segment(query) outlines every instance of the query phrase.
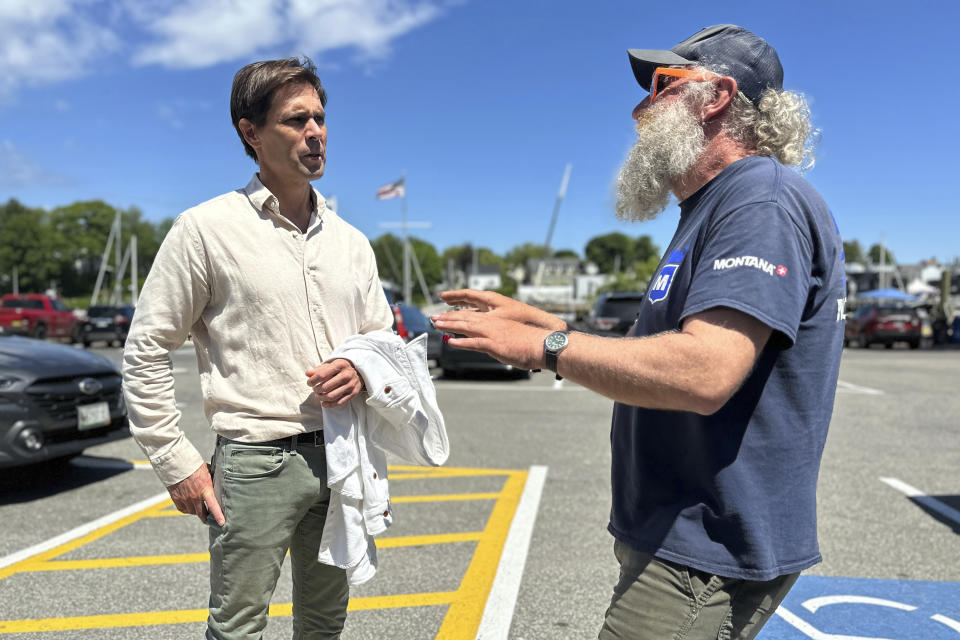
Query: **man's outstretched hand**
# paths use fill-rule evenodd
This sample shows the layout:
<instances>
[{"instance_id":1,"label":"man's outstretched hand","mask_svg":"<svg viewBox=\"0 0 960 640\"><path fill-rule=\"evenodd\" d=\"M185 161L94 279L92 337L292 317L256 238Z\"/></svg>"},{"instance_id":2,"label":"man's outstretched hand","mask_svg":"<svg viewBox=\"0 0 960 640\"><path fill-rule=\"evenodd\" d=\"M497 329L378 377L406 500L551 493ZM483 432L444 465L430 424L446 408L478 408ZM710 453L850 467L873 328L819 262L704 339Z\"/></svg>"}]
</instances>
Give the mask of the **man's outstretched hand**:
<instances>
[{"instance_id":1,"label":"man's outstretched hand","mask_svg":"<svg viewBox=\"0 0 960 640\"><path fill-rule=\"evenodd\" d=\"M566 322L551 314L513 299L491 291L482 291L467 289L456 290L443 292L439 295L443 301L452 306L469 307L481 312L489 313L493 316L526 324L551 331L562 330L566 329Z\"/></svg>"},{"instance_id":2,"label":"man's outstretched hand","mask_svg":"<svg viewBox=\"0 0 960 640\"><path fill-rule=\"evenodd\" d=\"M223 526L226 521L215 495L208 464L204 463L194 473L177 483L167 487L173 501L178 510L185 514L198 516L202 522L206 523L207 512L213 515L218 525Z\"/></svg>"},{"instance_id":3,"label":"man's outstretched hand","mask_svg":"<svg viewBox=\"0 0 960 640\"><path fill-rule=\"evenodd\" d=\"M440 297L450 305L470 308L445 312L431 317L435 327L446 332L467 336L462 338L450 337L449 344L454 347L484 352L501 362L523 369L538 369L543 367L543 340L551 331L566 329L566 323L553 315L494 292L469 290L441 292Z\"/></svg>"}]
</instances>

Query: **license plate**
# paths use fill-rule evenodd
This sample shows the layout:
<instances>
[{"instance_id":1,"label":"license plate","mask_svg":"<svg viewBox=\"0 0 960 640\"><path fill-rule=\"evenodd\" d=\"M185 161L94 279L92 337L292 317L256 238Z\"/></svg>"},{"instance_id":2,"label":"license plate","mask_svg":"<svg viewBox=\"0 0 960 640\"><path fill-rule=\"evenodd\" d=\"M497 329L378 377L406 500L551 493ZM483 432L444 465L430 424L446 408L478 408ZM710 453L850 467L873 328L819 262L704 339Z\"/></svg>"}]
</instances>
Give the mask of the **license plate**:
<instances>
[{"instance_id":1,"label":"license plate","mask_svg":"<svg viewBox=\"0 0 960 640\"><path fill-rule=\"evenodd\" d=\"M87 405L81 405L77 407L78 413L78 430L90 429L107 425L111 422L109 407L107 402L98 402Z\"/></svg>"},{"instance_id":2,"label":"license plate","mask_svg":"<svg viewBox=\"0 0 960 640\"><path fill-rule=\"evenodd\" d=\"M101 328L105 328L109 326L110 322L109 320L96 320L95 323L96 327Z\"/></svg>"}]
</instances>

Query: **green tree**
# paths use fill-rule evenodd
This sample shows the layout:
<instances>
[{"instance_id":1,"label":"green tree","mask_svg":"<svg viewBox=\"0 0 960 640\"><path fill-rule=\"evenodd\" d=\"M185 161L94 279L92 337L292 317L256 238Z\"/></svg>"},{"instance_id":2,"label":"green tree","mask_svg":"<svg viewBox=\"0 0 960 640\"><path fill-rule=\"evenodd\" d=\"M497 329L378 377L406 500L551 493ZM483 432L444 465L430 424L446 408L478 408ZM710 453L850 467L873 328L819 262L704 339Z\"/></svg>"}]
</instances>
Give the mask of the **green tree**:
<instances>
[{"instance_id":1,"label":"green tree","mask_svg":"<svg viewBox=\"0 0 960 640\"><path fill-rule=\"evenodd\" d=\"M644 262L654 259L658 263L661 256L661 250L653 241L649 235L642 235L637 237L634 243L634 249L633 260Z\"/></svg>"},{"instance_id":2,"label":"green tree","mask_svg":"<svg viewBox=\"0 0 960 640\"><path fill-rule=\"evenodd\" d=\"M588 241L585 247L585 255L587 260L597 265L601 273L615 273L618 264L621 271L634 261L635 249L635 241L625 234L618 232L613 232L603 235L594 237Z\"/></svg>"},{"instance_id":3,"label":"green tree","mask_svg":"<svg viewBox=\"0 0 960 640\"><path fill-rule=\"evenodd\" d=\"M565 258L574 258L579 260L581 256L571 249L560 249L552 253L554 255L551 257L560 259Z\"/></svg>"},{"instance_id":4,"label":"green tree","mask_svg":"<svg viewBox=\"0 0 960 640\"><path fill-rule=\"evenodd\" d=\"M58 285L63 263L64 244L52 231L48 222L48 215L44 210L28 208L16 200L12 199L0 207L0 280L5 291L12 291L12 273L16 267L20 292L41 292L47 289L53 280Z\"/></svg>"},{"instance_id":5,"label":"green tree","mask_svg":"<svg viewBox=\"0 0 960 640\"><path fill-rule=\"evenodd\" d=\"M435 248L431 243L415 237L408 238L412 250L410 271L412 296L415 302L422 304L426 302L420 289L413 258L418 262L428 289L443 281L443 264ZM371 242L377 261L380 278L402 286L403 280L403 240L389 233L380 236Z\"/></svg>"},{"instance_id":6,"label":"green tree","mask_svg":"<svg viewBox=\"0 0 960 640\"><path fill-rule=\"evenodd\" d=\"M553 254L545 245L528 242L514 247L507 252L504 257L505 262L511 267L520 266L526 268L529 259L541 259L545 257L553 257Z\"/></svg>"},{"instance_id":7,"label":"green tree","mask_svg":"<svg viewBox=\"0 0 960 640\"><path fill-rule=\"evenodd\" d=\"M858 240L843 241L844 260L847 264L854 263L862 263L866 262L863 250Z\"/></svg>"},{"instance_id":8,"label":"green tree","mask_svg":"<svg viewBox=\"0 0 960 640\"><path fill-rule=\"evenodd\" d=\"M878 243L871 245L868 253L870 259L874 264L878 264L881 262L888 264L892 264L895 262L893 254L889 249L884 247ZM881 256L883 256L883 260L881 260Z\"/></svg>"},{"instance_id":9,"label":"green tree","mask_svg":"<svg viewBox=\"0 0 960 640\"><path fill-rule=\"evenodd\" d=\"M476 250L477 256L477 262L479 266L496 266L501 267L503 263L503 259L488 248L482 247L475 248L469 243L449 247L443 251L441 258L445 270L452 259L455 268L469 274L472 267L474 251Z\"/></svg>"}]
</instances>

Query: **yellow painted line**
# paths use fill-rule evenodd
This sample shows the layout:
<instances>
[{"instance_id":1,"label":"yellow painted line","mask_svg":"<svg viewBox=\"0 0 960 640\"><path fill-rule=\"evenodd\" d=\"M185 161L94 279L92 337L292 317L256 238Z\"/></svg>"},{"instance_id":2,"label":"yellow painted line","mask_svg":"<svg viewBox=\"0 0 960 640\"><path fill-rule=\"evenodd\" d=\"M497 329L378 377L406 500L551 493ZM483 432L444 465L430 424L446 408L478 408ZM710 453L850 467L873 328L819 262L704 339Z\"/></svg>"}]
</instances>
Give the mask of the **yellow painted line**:
<instances>
[{"instance_id":1,"label":"yellow painted line","mask_svg":"<svg viewBox=\"0 0 960 640\"><path fill-rule=\"evenodd\" d=\"M502 495L495 505L488 520L483 534L475 549L471 562L458 589L456 599L449 608L436 640L466 640L475 638L482 618L487 599L493 584L511 523L524 488L528 472L514 472L507 479L502 490Z\"/></svg>"},{"instance_id":2,"label":"yellow painted line","mask_svg":"<svg viewBox=\"0 0 960 640\"><path fill-rule=\"evenodd\" d=\"M172 504L172 500L166 500L155 505L123 518L80 537L46 551L25 559L0 570L0 581L23 570L30 571L32 566L62 555L90 543L162 509Z\"/></svg>"},{"instance_id":3,"label":"yellow painted line","mask_svg":"<svg viewBox=\"0 0 960 640\"><path fill-rule=\"evenodd\" d=\"M135 627L189 623L198 623L206 621L209 613L207 609L194 609L121 614L112 614L56 618L31 619L0 621L0 634L116 628L121 627ZM376 609L446 605L452 603L458 592L437 592L358 598L351 598L347 611L355 611ZM271 605L269 612L270 617L288 617L292 615L292 603Z\"/></svg>"},{"instance_id":4,"label":"yellow painted line","mask_svg":"<svg viewBox=\"0 0 960 640\"><path fill-rule=\"evenodd\" d=\"M402 496L391 498L391 503L414 503L433 502L456 501L489 500L497 500L501 495L499 491L494 493L475 493L453 494L416 495L408 496Z\"/></svg>"},{"instance_id":5,"label":"yellow painted line","mask_svg":"<svg viewBox=\"0 0 960 640\"><path fill-rule=\"evenodd\" d=\"M503 476L524 471L515 469L492 469L465 467L432 467L418 466L396 465L388 465L388 471L409 472L415 472L420 473L427 472L436 475L442 475L454 473L469 473L473 475L498 475Z\"/></svg>"},{"instance_id":6,"label":"yellow painted line","mask_svg":"<svg viewBox=\"0 0 960 640\"><path fill-rule=\"evenodd\" d=\"M512 473L508 471L484 472L474 472L467 470L440 474L434 473L410 473L390 474L388 479L391 481L398 480L421 479L443 479L459 477L504 476L508 476Z\"/></svg>"},{"instance_id":7,"label":"yellow painted line","mask_svg":"<svg viewBox=\"0 0 960 640\"><path fill-rule=\"evenodd\" d=\"M143 517L153 518L176 517L192 515L194 514L186 514L182 513L175 509L172 510L168 509L158 511Z\"/></svg>"},{"instance_id":8,"label":"yellow painted line","mask_svg":"<svg viewBox=\"0 0 960 640\"><path fill-rule=\"evenodd\" d=\"M143 556L88 559L80 560L52 561L32 563L21 570L24 572L39 572L118 568L182 564L209 562L209 553L194 553L192 554L182 554Z\"/></svg>"},{"instance_id":9,"label":"yellow painted line","mask_svg":"<svg viewBox=\"0 0 960 640\"><path fill-rule=\"evenodd\" d=\"M20 568L19 572L42 572L120 568L196 563L205 563L209 561L209 553L193 553L191 554L180 554L124 557L56 561L30 562ZM377 539L376 546L381 549L478 541L483 534L479 531L443 534L387 537Z\"/></svg>"},{"instance_id":10,"label":"yellow painted line","mask_svg":"<svg viewBox=\"0 0 960 640\"><path fill-rule=\"evenodd\" d=\"M394 537L389 537L377 539L376 546L381 549L414 546L421 546L452 543L477 541L481 539L483 533L479 532L467 532L461 533L427 535Z\"/></svg>"}]
</instances>

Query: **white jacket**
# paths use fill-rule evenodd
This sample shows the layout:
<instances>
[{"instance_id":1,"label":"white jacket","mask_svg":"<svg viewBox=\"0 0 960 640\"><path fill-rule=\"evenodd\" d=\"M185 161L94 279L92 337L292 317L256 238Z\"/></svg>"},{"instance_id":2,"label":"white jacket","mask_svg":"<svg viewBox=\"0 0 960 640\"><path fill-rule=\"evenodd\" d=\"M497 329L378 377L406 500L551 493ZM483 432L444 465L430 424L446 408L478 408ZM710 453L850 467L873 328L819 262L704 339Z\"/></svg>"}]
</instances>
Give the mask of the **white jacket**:
<instances>
[{"instance_id":1,"label":"white jacket","mask_svg":"<svg viewBox=\"0 0 960 640\"><path fill-rule=\"evenodd\" d=\"M319 553L319 562L346 569L350 585L362 584L374 576L377 560L373 537L385 531L392 522L385 452L414 464L436 466L443 465L449 454L449 445L442 415L436 401L436 392L426 362L426 333L408 343L392 333L379 331L350 337L334 350L329 359L342 358L350 360L364 379L367 395L358 395L341 407L323 410L323 426L327 463L327 484L331 491L330 505L322 535Z\"/></svg>"}]
</instances>

